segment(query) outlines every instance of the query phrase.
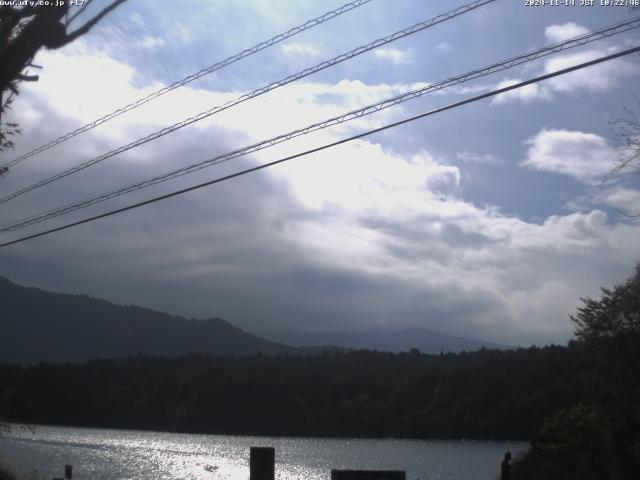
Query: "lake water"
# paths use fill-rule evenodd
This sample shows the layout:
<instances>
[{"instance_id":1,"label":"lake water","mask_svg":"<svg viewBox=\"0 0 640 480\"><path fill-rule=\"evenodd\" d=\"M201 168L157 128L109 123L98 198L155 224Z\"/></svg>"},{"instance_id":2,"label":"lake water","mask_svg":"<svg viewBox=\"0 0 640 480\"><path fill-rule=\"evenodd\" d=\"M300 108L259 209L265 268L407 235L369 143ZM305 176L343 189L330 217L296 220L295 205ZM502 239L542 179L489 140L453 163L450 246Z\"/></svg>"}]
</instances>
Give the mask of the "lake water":
<instances>
[{"instance_id":1,"label":"lake water","mask_svg":"<svg viewBox=\"0 0 640 480\"><path fill-rule=\"evenodd\" d=\"M440 440L342 439L292 438L181 434L84 428L37 426L33 429L13 424L11 431L0 434L0 460L12 467L22 480L43 479L50 480L54 477L63 477L65 464L73 464L73 478L79 480L163 479L246 480L249 476L249 450L251 446L271 446L276 448L276 478L280 480L329 480L331 468L406 470L408 480L471 480L496 479L504 452L510 449L514 454L527 448L524 442L459 441Z\"/></svg>"}]
</instances>

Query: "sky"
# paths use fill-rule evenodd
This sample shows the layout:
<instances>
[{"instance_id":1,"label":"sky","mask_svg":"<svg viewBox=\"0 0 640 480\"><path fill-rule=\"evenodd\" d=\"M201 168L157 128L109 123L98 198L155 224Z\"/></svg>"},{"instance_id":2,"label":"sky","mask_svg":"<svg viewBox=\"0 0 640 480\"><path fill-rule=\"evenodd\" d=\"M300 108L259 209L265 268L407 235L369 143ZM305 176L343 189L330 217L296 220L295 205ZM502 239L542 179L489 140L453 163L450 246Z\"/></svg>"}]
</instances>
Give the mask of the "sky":
<instances>
[{"instance_id":1,"label":"sky","mask_svg":"<svg viewBox=\"0 0 640 480\"><path fill-rule=\"evenodd\" d=\"M460 107L177 197L51 235L0 248L0 275L21 284L60 292L91 295L121 304L135 304L191 318L219 317L250 332L273 338L279 332L327 332L420 326L446 334L514 345L565 343L575 330L570 318L584 297L598 297L600 287L625 282L640 259L640 222L640 176L627 170L608 178L622 155L613 123L630 109L640 114L640 57L635 54ZM524 0L499 0L275 90L0 205L0 223L5 224L239 148L444 79L639 15L622 6L526 6ZM34 63L42 66L39 81L23 85L8 118L22 125L16 149L0 156L2 164L147 94L339 6L340 0L306 1L138 0L126 2L80 39L59 50L39 52ZM143 136L348 51L465 4L461 1L373 0L363 6L189 84L15 166L0 182L0 194L8 194ZM364 118L317 132L99 205L0 236L4 242L160 195L335 141L510 84L638 45L640 36L635 30L416 99ZM105 5L92 0L87 16Z\"/></svg>"}]
</instances>

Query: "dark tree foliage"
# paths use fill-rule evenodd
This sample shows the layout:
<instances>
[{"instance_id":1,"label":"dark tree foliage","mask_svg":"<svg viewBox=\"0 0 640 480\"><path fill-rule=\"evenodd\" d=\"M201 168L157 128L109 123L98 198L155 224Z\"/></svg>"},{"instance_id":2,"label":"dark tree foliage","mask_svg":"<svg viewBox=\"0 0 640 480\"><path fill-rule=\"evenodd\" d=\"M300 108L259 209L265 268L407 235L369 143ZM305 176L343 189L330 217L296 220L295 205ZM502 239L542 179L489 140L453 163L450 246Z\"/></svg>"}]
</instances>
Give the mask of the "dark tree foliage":
<instances>
[{"instance_id":1,"label":"dark tree foliage","mask_svg":"<svg viewBox=\"0 0 640 480\"><path fill-rule=\"evenodd\" d=\"M611 404L627 404L640 401L640 263L636 268L635 273L626 283L617 286L612 290L603 288L601 300L582 299L584 304L572 319L577 324L576 339L594 358L594 379L599 382L598 394L608 396L598 400Z\"/></svg>"},{"instance_id":2,"label":"dark tree foliage","mask_svg":"<svg viewBox=\"0 0 640 480\"><path fill-rule=\"evenodd\" d=\"M613 290L603 289L600 300L583 299L583 305L572 319L577 327L573 348L580 350L588 361L585 397L582 402L556 413L545 421L535 437L530 451L513 466L518 478L535 480L548 478L579 479L640 479L640 264L634 274L626 283L616 286Z\"/></svg>"},{"instance_id":3,"label":"dark tree foliage","mask_svg":"<svg viewBox=\"0 0 640 480\"><path fill-rule=\"evenodd\" d=\"M459 354L427 355L415 351L398 354L364 351L301 357L280 356L226 357L192 355L171 359L141 356L120 360L102 360L76 364L41 364L29 367L0 365L0 384L4 389L9 419L20 422L229 434L432 438L480 438L529 439L546 414L578 402L581 394L580 372L584 363L577 349L552 346L510 351L485 350Z\"/></svg>"},{"instance_id":4,"label":"dark tree foliage","mask_svg":"<svg viewBox=\"0 0 640 480\"><path fill-rule=\"evenodd\" d=\"M8 110L13 99L18 93L18 86L21 81L37 81L39 76L31 74L26 70L28 67L41 68L30 63L41 48L56 49L64 46L85 34L107 14L126 0L111 0L101 11L78 26L76 21L84 12L91 2L87 1L70 16L69 2L36 2L32 5L21 5L17 1L14 6L4 1L0 8L0 153L14 147L13 137L20 132L17 124L10 122L4 122L2 114ZM6 174L7 170L0 170L0 176Z\"/></svg>"},{"instance_id":5,"label":"dark tree foliage","mask_svg":"<svg viewBox=\"0 0 640 480\"><path fill-rule=\"evenodd\" d=\"M612 123L613 134L618 148L620 157L619 162L612 173L614 174L626 169L632 169L640 173L640 119L637 112L631 108L625 107L622 116ZM640 108L640 100L634 96L636 103L636 109Z\"/></svg>"},{"instance_id":6,"label":"dark tree foliage","mask_svg":"<svg viewBox=\"0 0 640 480\"><path fill-rule=\"evenodd\" d=\"M11 94L4 103L2 100L2 96L0 92L0 153L13 149L15 146L14 138L22 133L18 124L14 122L8 122L2 123L1 119L2 117L2 113L11 109L11 105L14 99ZM0 170L0 177L8 173L8 168L3 166Z\"/></svg>"},{"instance_id":7,"label":"dark tree foliage","mask_svg":"<svg viewBox=\"0 0 640 480\"><path fill-rule=\"evenodd\" d=\"M11 472L11 470L4 465L0 463L0 480L16 480L16 476Z\"/></svg>"},{"instance_id":8,"label":"dark tree foliage","mask_svg":"<svg viewBox=\"0 0 640 480\"><path fill-rule=\"evenodd\" d=\"M636 174L640 174L640 119L637 112L640 111L640 100L636 95L632 95L635 101L635 108L624 107L623 112L620 117L611 123L612 136L615 142L618 154L618 161L616 165L609 173L604 180L603 184L621 173L630 171ZM640 213L628 207L619 209L622 213L629 217L635 218L640 217Z\"/></svg>"}]
</instances>

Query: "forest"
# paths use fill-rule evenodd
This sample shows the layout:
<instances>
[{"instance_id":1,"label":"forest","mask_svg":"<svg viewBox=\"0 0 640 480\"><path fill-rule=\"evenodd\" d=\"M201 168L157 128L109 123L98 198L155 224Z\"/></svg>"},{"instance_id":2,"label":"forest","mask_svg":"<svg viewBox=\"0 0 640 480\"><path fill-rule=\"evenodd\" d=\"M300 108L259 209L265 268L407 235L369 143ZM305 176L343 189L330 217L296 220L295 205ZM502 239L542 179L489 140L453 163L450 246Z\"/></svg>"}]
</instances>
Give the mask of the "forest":
<instances>
[{"instance_id":1,"label":"forest","mask_svg":"<svg viewBox=\"0 0 640 480\"><path fill-rule=\"evenodd\" d=\"M576 403L580 398L582 377L586 362L579 348L549 346L508 351L488 350L459 354L427 355L414 350L398 354L366 351L330 352L317 356L300 357L259 355L251 357L192 355L172 359L139 355L120 360L99 360L76 364L43 364L27 367L6 364L0 367L0 382L6 419L17 422L230 434L431 438L435 437L529 439L546 414Z\"/></svg>"}]
</instances>

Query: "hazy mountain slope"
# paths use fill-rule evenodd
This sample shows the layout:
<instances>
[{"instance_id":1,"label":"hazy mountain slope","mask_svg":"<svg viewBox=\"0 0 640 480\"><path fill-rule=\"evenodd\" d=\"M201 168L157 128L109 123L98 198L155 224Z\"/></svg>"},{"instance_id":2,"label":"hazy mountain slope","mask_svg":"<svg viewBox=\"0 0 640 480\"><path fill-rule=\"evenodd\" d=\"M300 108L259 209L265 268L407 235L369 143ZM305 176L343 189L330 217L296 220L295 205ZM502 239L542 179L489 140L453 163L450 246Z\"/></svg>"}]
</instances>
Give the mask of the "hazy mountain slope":
<instances>
[{"instance_id":1,"label":"hazy mountain slope","mask_svg":"<svg viewBox=\"0 0 640 480\"><path fill-rule=\"evenodd\" d=\"M247 333L220 319L190 320L135 306L122 306L86 296L53 293L34 288L22 287L0 276L0 362L30 363L40 361L77 361L94 358L114 358L140 353L174 356L190 352L245 355L259 353L294 353L298 350Z\"/></svg>"},{"instance_id":2,"label":"hazy mountain slope","mask_svg":"<svg viewBox=\"0 0 640 480\"><path fill-rule=\"evenodd\" d=\"M136 306L123 306L86 296L54 293L18 285L0 276L0 362L33 363L43 361L80 361L97 358L118 358L140 353L167 356L176 356L192 352L218 354L251 355L261 352L267 354L316 354L325 349L345 348L366 349L396 352L417 348L426 353L453 352L477 350L483 347L494 348L508 348L503 346L462 338L451 337L419 327L401 330L374 330L356 333L341 332L320 334L290 333L269 336L275 342L250 334L220 319L191 320ZM330 345L336 347L315 347L315 345Z\"/></svg>"}]
</instances>

